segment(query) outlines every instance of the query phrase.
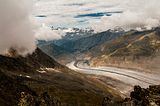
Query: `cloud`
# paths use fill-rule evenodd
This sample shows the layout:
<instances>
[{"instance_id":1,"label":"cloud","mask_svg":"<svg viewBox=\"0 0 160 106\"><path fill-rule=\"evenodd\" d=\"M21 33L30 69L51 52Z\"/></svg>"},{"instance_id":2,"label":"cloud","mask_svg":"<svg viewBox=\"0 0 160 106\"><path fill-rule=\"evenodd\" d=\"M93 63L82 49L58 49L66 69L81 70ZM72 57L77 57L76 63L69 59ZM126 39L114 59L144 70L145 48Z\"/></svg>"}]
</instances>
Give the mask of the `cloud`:
<instances>
[{"instance_id":1,"label":"cloud","mask_svg":"<svg viewBox=\"0 0 160 106\"><path fill-rule=\"evenodd\" d=\"M37 31L36 29L36 33L35 36L37 40L46 40L44 41L57 40L62 38L62 37L65 33L59 30L53 30L49 27L44 24L43 23L42 27L40 27Z\"/></svg>"},{"instance_id":2,"label":"cloud","mask_svg":"<svg viewBox=\"0 0 160 106\"><path fill-rule=\"evenodd\" d=\"M80 18L74 18L77 16L83 14L103 13L105 12L112 11L111 7L117 5L116 3L112 2L112 0L40 0L36 2L34 8L34 15L36 16L40 15L44 15L48 17L46 18L37 18L37 21L41 23L45 23L47 25L53 25L56 27L86 27L90 24L84 24L86 25L80 24L79 26L79 22L80 22L87 18L86 17ZM92 17L88 17L90 18L91 21L92 19ZM114 9L113 10L114 12ZM60 15L57 15L58 14Z\"/></svg>"},{"instance_id":3,"label":"cloud","mask_svg":"<svg viewBox=\"0 0 160 106\"><path fill-rule=\"evenodd\" d=\"M120 5L118 6L122 8L123 12L122 14L114 14L110 17L107 17L105 16L101 18L100 22L90 22L91 26L93 26L97 31L101 31L109 29L114 29L116 27L120 27L126 30L133 29L145 28L149 28L156 27L160 25L160 11L159 13L160 7L160 1L158 0L124 0L124 2Z\"/></svg>"},{"instance_id":4,"label":"cloud","mask_svg":"<svg viewBox=\"0 0 160 106\"><path fill-rule=\"evenodd\" d=\"M14 48L20 55L25 55L34 51L36 47L35 44L35 40L33 31L33 27L30 12L31 14L32 5L32 1L30 0L0 0L0 54L5 54L10 48Z\"/></svg>"},{"instance_id":5,"label":"cloud","mask_svg":"<svg viewBox=\"0 0 160 106\"><path fill-rule=\"evenodd\" d=\"M36 2L35 11L34 13L37 15L42 14L49 16L50 17L44 18L40 22L45 23L48 25L52 24L59 27L60 26L77 27L91 27L98 31L106 30L110 28L113 28L117 26L124 27L122 28L128 29L140 27L153 27L159 25L160 14L159 9L160 11L160 1L158 0L38 0L40 1ZM96 19L93 17L87 17L81 16L81 15L85 15L97 13L113 12L114 11L123 11L123 13L121 14L116 14L116 13L109 17L101 15L100 17ZM89 20L84 24L78 23L85 19ZM60 13L62 15L52 15L54 14L58 14ZM80 15L80 18L75 18L75 17ZM84 5L79 5L79 4L83 4Z\"/></svg>"}]
</instances>

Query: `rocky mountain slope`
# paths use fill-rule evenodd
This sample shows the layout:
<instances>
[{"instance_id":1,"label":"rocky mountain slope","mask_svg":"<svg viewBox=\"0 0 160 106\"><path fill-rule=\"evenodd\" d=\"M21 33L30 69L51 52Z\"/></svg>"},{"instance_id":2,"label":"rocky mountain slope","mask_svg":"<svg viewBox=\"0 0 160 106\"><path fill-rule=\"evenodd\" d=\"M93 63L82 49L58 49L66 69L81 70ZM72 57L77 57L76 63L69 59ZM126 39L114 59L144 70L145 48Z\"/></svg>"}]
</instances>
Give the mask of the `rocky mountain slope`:
<instances>
[{"instance_id":1,"label":"rocky mountain slope","mask_svg":"<svg viewBox=\"0 0 160 106\"><path fill-rule=\"evenodd\" d=\"M123 31L115 31L109 30L107 31L91 35L85 36L86 37L81 37L78 39L71 40L70 38L62 39L58 41L49 41L45 42L39 41L39 43L38 45L44 52L52 57L54 57L58 61L65 64L66 63L76 59L76 57L79 57L79 53L80 54L95 47L96 46L101 44L105 42L105 41L109 41L116 38L122 34L123 34ZM79 35L74 35L77 36Z\"/></svg>"},{"instance_id":2,"label":"rocky mountain slope","mask_svg":"<svg viewBox=\"0 0 160 106\"><path fill-rule=\"evenodd\" d=\"M135 90L130 93L130 98L125 98L125 100L117 102L114 101L109 98L108 97L104 98L102 105L103 106L159 106L160 104L160 86L148 86L150 87L146 89L139 87L141 86L135 86L134 89Z\"/></svg>"},{"instance_id":3,"label":"rocky mountain slope","mask_svg":"<svg viewBox=\"0 0 160 106\"><path fill-rule=\"evenodd\" d=\"M104 65L108 65L121 67L130 68L135 68L140 70L153 71L159 71L160 68L158 64L160 63L160 57L159 59L160 51L159 53L160 45L160 29L158 28L156 28L151 30L145 31L134 31L134 30L127 32L121 36L116 39L115 39L108 41L105 42L89 50L85 53L84 52L85 57L87 57L91 58L91 65L97 65L95 66Z\"/></svg>"},{"instance_id":4,"label":"rocky mountain slope","mask_svg":"<svg viewBox=\"0 0 160 106\"><path fill-rule=\"evenodd\" d=\"M59 49L55 49L54 53L52 52L54 50L50 49L45 49L48 48L54 48L54 43L50 44L45 45L41 45L42 50L46 53L53 57L54 55L52 54L57 54L55 52L59 55L55 57L58 61L65 64L65 63L70 62L77 59L87 59L89 60L91 65L98 66L106 65L115 66L119 67L132 68L140 70L150 71L155 70L153 71L158 71L160 67L156 64L160 63L159 59L160 51L159 53L160 41L160 36L159 38L160 32L160 28L157 27L150 30L141 31L133 30L132 30L125 32L122 30L114 31L110 30L96 34L95 34L91 36L72 41L67 42L57 47ZM59 52L59 50L65 51L66 52Z\"/></svg>"},{"instance_id":5,"label":"rocky mountain slope","mask_svg":"<svg viewBox=\"0 0 160 106\"><path fill-rule=\"evenodd\" d=\"M73 41L64 43L63 45L59 45L64 48L65 48L70 51L73 52L82 52L92 48L97 45L102 43L106 41L108 41L117 37L121 35L121 33L124 33L122 32L113 32L110 30L107 31L95 34L91 36L83 38Z\"/></svg>"},{"instance_id":6,"label":"rocky mountain slope","mask_svg":"<svg viewBox=\"0 0 160 106\"><path fill-rule=\"evenodd\" d=\"M105 96L110 97L114 97L119 98L119 96L113 95L105 88L93 80L88 78L85 76L81 74L75 72L62 65L61 65L45 54L39 49L38 49L31 55L26 56L28 57L22 57L18 56L14 57L0 56L0 105L3 106L18 106L16 105L23 106L66 106L68 105L73 106L77 105L90 106L97 105L97 106L102 104L102 101Z\"/></svg>"},{"instance_id":7,"label":"rocky mountain slope","mask_svg":"<svg viewBox=\"0 0 160 106\"><path fill-rule=\"evenodd\" d=\"M71 61L75 59L75 56L69 51L57 45L52 41L48 42L50 41L46 42L48 41L39 41L38 47L44 52L48 55L56 60L61 63L63 63Z\"/></svg>"},{"instance_id":8,"label":"rocky mountain slope","mask_svg":"<svg viewBox=\"0 0 160 106\"><path fill-rule=\"evenodd\" d=\"M59 28L54 30L58 30L64 32L65 34L65 35L61 37L63 38L55 41L52 41L57 45L59 46L64 44L65 43L78 40L79 39L88 37L93 35L94 34L94 30L88 28L84 29L74 28Z\"/></svg>"}]
</instances>

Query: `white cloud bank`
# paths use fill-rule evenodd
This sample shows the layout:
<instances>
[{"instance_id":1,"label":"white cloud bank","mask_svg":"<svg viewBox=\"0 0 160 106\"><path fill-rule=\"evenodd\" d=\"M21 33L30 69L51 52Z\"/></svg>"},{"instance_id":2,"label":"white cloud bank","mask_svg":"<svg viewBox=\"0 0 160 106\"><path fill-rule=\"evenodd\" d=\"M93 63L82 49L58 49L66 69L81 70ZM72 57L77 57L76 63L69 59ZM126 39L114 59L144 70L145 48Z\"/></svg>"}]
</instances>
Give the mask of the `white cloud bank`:
<instances>
[{"instance_id":1,"label":"white cloud bank","mask_svg":"<svg viewBox=\"0 0 160 106\"><path fill-rule=\"evenodd\" d=\"M82 14L94 13L98 12L102 12L115 10L116 11L118 9L114 9L110 7L117 5L117 1L119 1L120 0L115 1L117 0L37 0L34 7L34 15L36 16L41 15L45 15L48 17L42 18L37 18L37 21L41 23L45 23L47 25L52 25L56 27L70 27L68 28L74 27L78 27L82 28L89 27L88 25L90 24L86 23L86 26L84 23L80 23L78 22L85 19L73 18L76 16Z\"/></svg>"},{"instance_id":2,"label":"white cloud bank","mask_svg":"<svg viewBox=\"0 0 160 106\"><path fill-rule=\"evenodd\" d=\"M64 34L62 31L58 30L53 30L49 27L44 24L37 30L36 29L36 33L35 36L37 40L46 40L44 41L56 40L61 39Z\"/></svg>"},{"instance_id":3,"label":"white cloud bank","mask_svg":"<svg viewBox=\"0 0 160 106\"><path fill-rule=\"evenodd\" d=\"M91 26L92 24L95 30L96 29L98 31L102 31L108 29L112 29L116 27L120 27L126 30L133 29L145 28L149 28L156 27L160 25L160 11L159 13L160 7L160 1L158 0L124 0L119 6L124 12L121 14L114 14L113 16L109 17L105 16L101 18L100 22L94 23L96 22L91 22Z\"/></svg>"},{"instance_id":4,"label":"white cloud bank","mask_svg":"<svg viewBox=\"0 0 160 106\"><path fill-rule=\"evenodd\" d=\"M61 34L57 31L53 31L49 28L45 26L38 28L41 23L37 23L33 18L32 11L33 4L33 0L0 0L0 54L7 54L11 49L16 50L16 52L20 55L24 56L28 54L31 54L36 48L36 43L35 43L37 39L48 40L59 39L61 38Z\"/></svg>"},{"instance_id":5,"label":"white cloud bank","mask_svg":"<svg viewBox=\"0 0 160 106\"><path fill-rule=\"evenodd\" d=\"M35 9L35 13L36 15L40 14L44 14L47 15L47 18L44 18L43 22L49 25L49 24L62 26L77 27L75 26L81 27L81 26L94 28L97 31L101 31L105 30L119 26L125 29L129 29L141 27L148 27L146 28L158 26L160 23L160 11L159 13L160 7L160 0L39 0L36 4ZM78 23L78 21L82 19L75 19L74 16L81 14L93 13L100 12L106 12L110 11L125 11L121 14L114 14L113 16L109 17L105 16L100 19L88 18L89 22L85 23Z\"/></svg>"},{"instance_id":6,"label":"white cloud bank","mask_svg":"<svg viewBox=\"0 0 160 106\"><path fill-rule=\"evenodd\" d=\"M31 0L0 0L0 54L5 54L10 48L14 48L20 55L25 55L34 51L36 47L35 45L35 41L34 34L32 29L33 29L31 21L30 13L31 13L32 4Z\"/></svg>"}]
</instances>

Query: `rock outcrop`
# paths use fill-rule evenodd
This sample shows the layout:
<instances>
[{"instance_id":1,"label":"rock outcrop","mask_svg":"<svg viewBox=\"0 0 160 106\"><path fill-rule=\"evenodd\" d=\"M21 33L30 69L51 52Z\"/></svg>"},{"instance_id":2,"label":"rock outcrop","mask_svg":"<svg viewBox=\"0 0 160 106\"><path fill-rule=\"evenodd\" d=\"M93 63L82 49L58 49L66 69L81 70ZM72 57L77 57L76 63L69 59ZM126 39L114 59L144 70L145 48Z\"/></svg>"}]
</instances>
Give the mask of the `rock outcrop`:
<instances>
[{"instance_id":1,"label":"rock outcrop","mask_svg":"<svg viewBox=\"0 0 160 106\"><path fill-rule=\"evenodd\" d=\"M141 86L135 86L134 89L135 90L130 93L130 98L126 98L122 101L117 101L119 102L113 101L112 100L112 99L105 97L107 98L104 98L102 105L103 106L160 106L160 85L156 85L152 86L148 86L150 87L146 89L139 87Z\"/></svg>"}]
</instances>

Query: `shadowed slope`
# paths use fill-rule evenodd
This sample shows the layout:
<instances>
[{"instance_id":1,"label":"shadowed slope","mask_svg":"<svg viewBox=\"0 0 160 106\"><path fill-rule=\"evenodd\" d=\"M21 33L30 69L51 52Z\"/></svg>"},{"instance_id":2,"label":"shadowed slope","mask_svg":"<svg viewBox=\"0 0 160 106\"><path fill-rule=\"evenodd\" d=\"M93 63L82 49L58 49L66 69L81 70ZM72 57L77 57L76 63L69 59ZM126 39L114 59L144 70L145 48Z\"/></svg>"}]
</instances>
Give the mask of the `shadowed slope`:
<instances>
[{"instance_id":1,"label":"shadowed slope","mask_svg":"<svg viewBox=\"0 0 160 106\"><path fill-rule=\"evenodd\" d=\"M73 105L71 106L80 105L84 105L93 106L93 104L100 105L102 102L104 96L108 96L111 97L112 95L108 92L107 88L103 88L100 84L95 84L93 83L97 83L91 79L89 79L83 75L80 74L73 71L58 63L38 49L31 55L26 56L28 57L16 57L14 58L10 57L0 56L0 73L1 79L0 94L2 95L0 100L3 105L5 103L9 105L13 104L13 106L18 103L22 103L24 98L26 102L29 98L34 101L30 103L33 104L37 103L36 98L40 98L40 100L38 99L38 101L42 100L43 94L44 94L51 99L49 99L45 100L47 104L49 102L50 104L55 103L59 103L63 106L64 105ZM4 98L8 98L8 99L4 99ZM3 92L5 91L6 93ZM114 96L117 97L119 96ZM9 101L11 98L10 102Z\"/></svg>"}]
</instances>

